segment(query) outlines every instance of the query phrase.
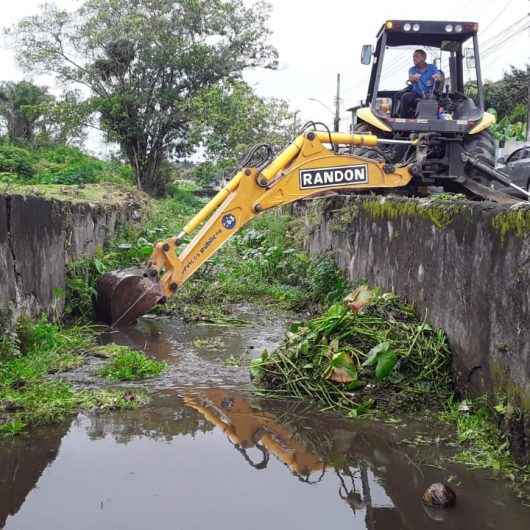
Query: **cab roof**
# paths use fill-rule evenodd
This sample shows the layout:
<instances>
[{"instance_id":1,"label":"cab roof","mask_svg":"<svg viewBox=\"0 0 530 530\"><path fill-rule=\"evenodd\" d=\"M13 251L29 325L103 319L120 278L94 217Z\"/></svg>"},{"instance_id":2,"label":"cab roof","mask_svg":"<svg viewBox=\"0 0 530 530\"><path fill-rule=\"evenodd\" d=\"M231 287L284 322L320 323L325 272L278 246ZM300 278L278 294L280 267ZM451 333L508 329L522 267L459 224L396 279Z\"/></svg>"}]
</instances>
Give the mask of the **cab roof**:
<instances>
[{"instance_id":1,"label":"cab roof","mask_svg":"<svg viewBox=\"0 0 530 530\"><path fill-rule=\"evenodd\" d=\"M382 26L377 36L378 40L385 32L387 39L386 45L390 46L419 45L437 47L441 47L443 42L464 42L478 32L478 23L474 22L450 21L401 20L388 20Z\"/></svg>"}]
</instances>

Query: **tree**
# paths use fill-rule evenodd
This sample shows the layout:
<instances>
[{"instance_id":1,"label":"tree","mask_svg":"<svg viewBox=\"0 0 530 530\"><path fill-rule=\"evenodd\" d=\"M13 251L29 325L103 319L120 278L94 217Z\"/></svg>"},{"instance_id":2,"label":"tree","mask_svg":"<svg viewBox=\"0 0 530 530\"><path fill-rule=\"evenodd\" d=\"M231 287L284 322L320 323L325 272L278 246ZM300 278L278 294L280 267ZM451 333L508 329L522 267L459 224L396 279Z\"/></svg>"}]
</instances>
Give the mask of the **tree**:
<instances>
[{"instance_id":1,"label":"tree","mask_svg":"<svg viewBox=\"0 0 530 530\"><path fill-rule=\"evenodd\" d=\"M262 98L255 94L251 87L242 81L236 81L217 86L203 93L201 97L195 100L197 120L197 127L200 132L206 161L198 166L196 174L200 181L206 182L221 176L236 166L238 160L248 151L251 146L260 143L269 143L274 151L278 151L291 141L295 135L295 116L290 110L286 101L274 98Z\"/></svg>"},{"instance_id":2,"label":"tree","mask_svg":"<svg viewBox=\"0 0 530 530\"><path fill-rule=\"evenodd\" d=\"M38 124L38 130L36 136L36 143L39 145L60 144L65 145L82 145L87 136L86 131L87 127L93 127L91 116L94 110L91 100L83 101L80 91L76 90L69 90L44 108L42 118Z\"/></svg>"},{"instance_id":3,"label":"tree","mask_svg":"<svg viewBox=\"0 0 530 530\"><path fill-rule=\"evenodd\" d=\"M267 42L270 33L267 27L269 6L261 2L247 7L243 0L86 0L78 10L70 13L46 4L39 15L24 18L9 32L16 38L18 60L27 69L53 72L62 83L83 85L90 90L93 107L100 114L100 123L110 139L117 142L134 169L139 187L158 195L165 190L158 171L163 160L169 157L181 157L190 153L198 139L193 127L195 106L193 101L207 90L227 80L239 79L244 68L259 66L275 67L278 53Z\"/></svg>"},{"instance_id":4,"label":"tree","mask_svg":"<svg viewBox=\"0 0 530 530\"><path fill-rule=\"evenodd\" d=\"M8 138L13 143L22 142L33 143L35 136L35 130L37 122L41 119L47 108L52 102L54 98L48 92L47 88L37 86L30 82L22 81L17 83L13 82L4 82L0 84L0 115L5 119Z\"/></svg>"},{"instance_id":5,"label":"tree","mask_svg":"<svg viewBox=\"0 0 530 530\"><path fill-rule=\"evenodd\" d=\"M521 105L527 106L528 102L529 68L521 69L511 66L509 72L505 72L502 79L494 82L484 82L485 102L485 107L496 109L499 120L510 117L515 109L516 113L511 121L518 121L520 117L520 113Z\"/></svg>"},{"instance_id":6,"label":"tree","mask_svg":"<svg viewBox=\"0 0 530 530\"><path fill-rule=\"evenodd\" d=\"M37 146L53 144L60 144L81 143L85 137L84 128L90 121L89 115L93 110L82 103L79 91L67 91L59 100L50 94L47 87L38 86L28 81L16 82L6 82L0 83L0 116L4 119L8 137L11 143L22 143Z\"/></svg>"}]
</instances>

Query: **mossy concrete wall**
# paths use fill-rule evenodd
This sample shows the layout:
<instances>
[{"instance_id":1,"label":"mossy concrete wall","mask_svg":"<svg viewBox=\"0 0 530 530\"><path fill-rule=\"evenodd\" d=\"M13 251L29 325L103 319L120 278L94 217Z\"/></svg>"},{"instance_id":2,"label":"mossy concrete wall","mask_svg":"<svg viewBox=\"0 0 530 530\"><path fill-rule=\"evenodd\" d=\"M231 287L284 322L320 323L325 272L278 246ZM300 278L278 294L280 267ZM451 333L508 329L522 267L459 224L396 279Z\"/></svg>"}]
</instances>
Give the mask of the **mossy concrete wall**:
<instances>
[{"instance_id":1,"label":"mossy concrete wall","mask_svg":"<svg viewBox=\"0 0 530 530\"><path fill-rule=\"evenodd\" d=\"M133 194L114 195L111 201L89 202L71 200L66 196L61 198L14 192L0 192L0 313L9 315L11 322L22 315L34 317L44 312L56 318L63 312L66 266L70 261L91 256L113 236L119 226L124 224L137 215L140 205Z\"/></svg>"},{"instance_id":2,"label":"mossy concrete wall","mask_svg":"<svg viewBox=\"0 0 530 530\"><path fill-rule=\"evenodd\" d=\"M331 253L352 282L363 279L380 288L393 291L414 305L421 316L447 333L454 355L454 368L458 389L476 394L499 392L509 395L530 411L530 208L526 206L513 210L485 203L394 198L364 198L338 197L305 202L302 208L307 232L307 244L312 254Z\"/></svg>"}]
</instances>

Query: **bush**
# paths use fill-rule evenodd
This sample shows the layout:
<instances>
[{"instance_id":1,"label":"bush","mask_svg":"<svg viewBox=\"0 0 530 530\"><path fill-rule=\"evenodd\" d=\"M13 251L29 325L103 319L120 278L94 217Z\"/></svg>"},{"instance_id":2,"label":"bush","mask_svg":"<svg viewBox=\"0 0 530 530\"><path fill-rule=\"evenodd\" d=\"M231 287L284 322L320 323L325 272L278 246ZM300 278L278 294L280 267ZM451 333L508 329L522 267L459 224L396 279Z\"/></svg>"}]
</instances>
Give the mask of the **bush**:
<instances>
[{"instance_id":1,"label":"bush","mask_svg":"<svg viewBox=\"0 0 530 530\"><path fill-rule=\"evenodd\" d=\"M88 184L102 182L132 182L132 171L130 167L116 162L110 162L99 160L83 152L78 148L70 146L59 145L36 151L35 175L31 182L35 184L54 184L71 185Z\"/></svg>"},{"instance_id":2,"label":"bush","mask_svg":"<svg viewBox=\"0 0 530 530\"><path fill-rule=\"evenodd\" d=\"M37 169L36 182L43 184L65 184L69 185L87 183L94 183L98 181L100 176L105 171L105 163L95 159L85 154L76 148L67 146L59 146L54 148L38 151L39 161L37 165Z\"/></svg>"},{"instance_id":3,"label":"bush","mask_svg":"<svg viewBox=\"0 0 530 530\"><path fill-rule=\"evenodd\" d=\"M27 178L31 177L34 173L32 154L27 150L7 144L0 145L0 172L15 174L22 177Z\"/></svg>"}]
</instances>

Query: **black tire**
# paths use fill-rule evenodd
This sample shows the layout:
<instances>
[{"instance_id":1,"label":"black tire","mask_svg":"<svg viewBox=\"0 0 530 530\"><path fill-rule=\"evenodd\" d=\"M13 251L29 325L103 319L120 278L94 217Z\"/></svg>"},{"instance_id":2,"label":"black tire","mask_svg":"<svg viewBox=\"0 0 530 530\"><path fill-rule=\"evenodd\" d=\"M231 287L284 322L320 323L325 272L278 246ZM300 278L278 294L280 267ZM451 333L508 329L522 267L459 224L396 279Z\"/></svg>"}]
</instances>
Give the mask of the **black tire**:
<instances>
[{"instance_id":1,"label":"black tire","mask_svg":"<svg viewBox=\"0 0 530 530\"><path fill-rule=\"evenodd\" d=\"M464 144L463 146L465 151L479 160L493 168L495 167L496 144L493 135L489 130L486 130L474 135L467 135L464 139ZM479 170L474 167L470 164L467 164L464 170L465 172L465 176L469 177L484 185L491 186L491 178L485 175Z\"/></svg>"}]
</instances>

